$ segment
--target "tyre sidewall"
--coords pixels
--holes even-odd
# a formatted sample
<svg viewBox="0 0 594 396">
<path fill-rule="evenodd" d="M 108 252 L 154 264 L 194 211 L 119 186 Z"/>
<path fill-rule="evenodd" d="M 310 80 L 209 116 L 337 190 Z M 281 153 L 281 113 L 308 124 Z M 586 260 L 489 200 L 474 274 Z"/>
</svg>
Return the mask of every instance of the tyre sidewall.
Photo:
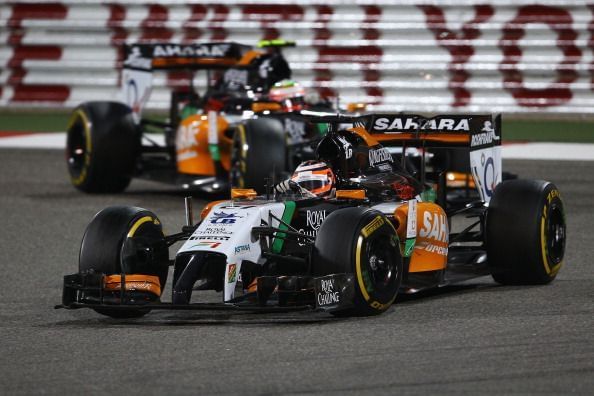
<svg viewBox="0 0 594 396">
<path fill-rule="evenodd" d="M 123 264 L 123 249 L 125 241 L 128 237 L 143 236 L 156 239 L 163 236 L 162 226 L 156 215 L 145 209 L 134 207 L 115 206 L 106 208 L 97 214 L 87 228 L 84 234 L 79 255 L 79 272 L 99 272 L 109 275 L 122 273 L 123 267 L 127 274 L 136 273 L 151 274 L 158 275 L 163 289 L 167 278 L 168 267 L 164 265 L 158 268 L 144 268 L 139 265 Z M 168 259 L 168 252 L 164 250 L 156 252 L 158 258 L 164 261 Z"/>
<path fill-rule="evenodd" d="M 334 212 L 322 223 L 315 244 L 313 272 L 315 276 L 322 276 L 335 273 L 352 273 L 355 277 L 355 309 L 347 314 L 362 315 L 378 314 L 386 310 L 393 302 L 396 296 L 402 280 L 403 270 L 396 232 L 387 218 L 378 211 L 361 208 L 348 208 Z M 396 274 L 387 287 L 381 290 L 376 287 L 370 275 L 372 271 L 366 248 L 382 239 L 390 243 Z"/>
<path fill-rule="evenodd" d="M 87 102 L 79 106 L 74 110 L 68 125 L 67 138 L 67 157 L 69 153 L 74 131 L 73 127 L 79 123 L 83 125 L 85 140 L 85 153 L 83 166 L 80 172 L 74 169 L 68 164 L 72 184 L 82 191 L 95 193 L 112 192 L 118 192 L 124 190 L 130 182 L 131 178 L 134 173 L 136 161 L 140 151 L 140 133 L 132 118 L 132 111 L 128 106 L 117 102 Z"/>
<path fill-rule="evenodd" d="M 282 123 L 278 119 L 265 117 L 246 121 L 246 122 L 238 126 L 234 134 L 234 147 L 232 151 L 231 170 L 231 186 L 242 188 L 253 188 L 259 193 L 265 193 L 265 179 L 273 176 L 277 178 L 286 171 L 286 153 L 287 149 L 286 136 Z"/>
<path fill-rule="evenodd" d="M 555 277 L 562 265 L 562 261 L 553 260 L 547 246 L 547 238 L 551 237 L 547 231 L 547 220 L 556 210 L 564 219 L 563 204 L 558 188 L 550 182 L 530 180 L 511 180 L 503 183 L 496 189 L 487 213 L 487 236 L 486 241 L 488 262 L 494 279 L 500 283 L 507 284 L 543 284 L 551 282 Z"/>
</svg>

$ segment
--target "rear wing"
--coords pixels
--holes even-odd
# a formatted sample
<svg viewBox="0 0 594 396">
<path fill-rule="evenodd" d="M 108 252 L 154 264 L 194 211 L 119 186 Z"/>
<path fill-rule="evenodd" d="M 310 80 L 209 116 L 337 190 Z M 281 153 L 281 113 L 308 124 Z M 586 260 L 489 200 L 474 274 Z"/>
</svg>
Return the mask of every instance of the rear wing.
<svg viewBox="0 0 594 396">
<path fill-rule="evenodd" d="M 427 148 L 436 147 L 468 148 L 472 175 L 482 200 L 489 203 L 496 185 L 502 181 L 501 144 L 501 115 L 463 115 L 457 114 L 426 117 L 416 114 L 396 113 L 390 114 L 376 113 L 359 116 L 325 113 L 301 112 L 312 122 L 318 123 L 343 124 L 350 124 L 356 127 L 362 127 L 371 135 L 385 146 L 410 146 Z"/>
<path fill-rule="evenodd" d="M 388 146 L 392 144 L 405 145 L 420 147 L 467 147 L 474 151 L 483 148 L 501 145 L 501 115 L 460 115 L 456 114 L 427 117 L 416 114 L 396 113 L 375 113 L 355 116 L 346 114 L 317 112 L 304 110 L 300 113 L 313 123 L 324 123 L 336 125 L 350 125 L 363 128 L 378 141 Z"/>
<path fill-rule="evenodd" d="M 501 115 L 439 115 L 429 118 L 411 114 L 371 114 L 365 124 L 365 129 L 379 141 L 387 145 L 397 143 L 419 147 L 458 147 L 469 148 L 470 169 L 482 201 L 489 203 L 495 188 L 502 180 L 501 141 Z"/>
<path fill-rule="evenodd" d="M 139 122 L 142 109 L 149 99 L 152 88 L 152 70 L 198 70 L 225 69 L 237 64 L 244 54 L 253 47 L 233 42 L 218 43 L 182 44 L 169 43 L 133 44 L 124 46 L 124 58 L 121 82 L 121 90 L 124 102 L 132 108 L 135 121 Z"/>
<path fill-rule="evenodd" d="M 252 47 L 233 42 L 220 43 L 180 44 L 169 43 L 141 44 L 124 45 L 124 52 L 125 60 L 123 64 L 124 69 L 130 69 L 150 71 L 155 70 L 196 69 L 206 69 L 227 68 L 235 64 L 240 60 L 244 53 L 252 49 Z"/>
<path fill-rule="evenodd" d="M 485 146 L 492 146 L 501 144 L 500 115 L 495 117 L 491 115 L 439 115 L 429 118 L 414 114 L 372 114 L 363 117 L 367 118 L 363 123 L 365 129 L 379 141 L 387 143 L 395 143 L 399 142 L 407 145 L 431 147 L 469 147 L 473 149 Z"/>
</svg>

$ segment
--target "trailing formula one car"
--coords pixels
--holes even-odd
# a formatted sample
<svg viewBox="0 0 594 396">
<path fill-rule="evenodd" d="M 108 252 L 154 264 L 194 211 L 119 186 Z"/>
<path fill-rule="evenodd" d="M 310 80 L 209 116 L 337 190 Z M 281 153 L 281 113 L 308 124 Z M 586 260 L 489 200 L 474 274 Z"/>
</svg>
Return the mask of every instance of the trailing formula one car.
<svg viewBox="0 0 594 396">
<path fill-rule="evenodd" d="M 443 115 L 430 118 L 407 114 L 372 114 L 358 117 L 315 113 L 308 115 L 314 123 L 330 123 L 330 130 L 316 147 L 317 160 L 302 163 L 291 177 L 259 197 L 252 189 L 233 189 L 231 200 L 211 202 L 202 210 L 200 223 L 193 225 L 190 201 L 186 200 L 186 224 L 180 233 L 164 236 L 160 219 L 149 210 L 133 207 L 110 207 L 99 212 L 87 227 L 81 246 L 78 273 L 64 277 L 62 309 L 90 308 L 112 317 L 139 317 L 154 309 L 231 309 L 261 311 L 316 309 L 339 315 L 372 315 L 387 311 L 399 293 L 411 293 L 490 274 L 501 284 L 545 284 L 553 281 L 562 265 L 565 246 L 565 218 L 560 192 L 550 181 L 514 180 L 501 183 L 500 120 L 489 115 Z M 445 209 L 445 175 L 425 172 L 422 165 L 419 180 L 403 169 L 380 142 L 428 147 L 469 147 L 473 174 L 481 199 L 451 212 Z M 222 291 L 222 303 L 194 302 L 198 290 Z M 171 303 L 160 301 L 171 264 L 173 272 Z M 184 240 L 174 259 L 169 261 L 168 246 Z M 450 229 L 459 217 L 466 222 L 458 232 Z M 354 127 L 340 129 L 346 122 Z"/>
<path fill-rule="evenodd" d="M 305 107 L 330 109 L 326 103 L 305 103 L 304 89 L 290 80 L 291 70 L 281 51 L 282 47 L 295 45 L 291 42 L 275 40 L 261 42 L 258 49 L 235 43 L 171 44 L 138 44 L 125 46 L 125 58 L 121 84 L 126 103 L 103 101 L 83 103 L 74 110 L 68 125 L 66 158 L 72 184 L 81 191 L 93 193 L 123 192 L 134 176 L 174 184 L 187 189 L 209 192 L 227 191 L 230 185 L 241 187 L 248 184 L 262 193 L 265 177 L 291 171 L 302 160 L 314 157 L 311 142 L 321 137 L 319 130 L 304 121 L 298 111 Z M 169 119 L 165 122 L 142 118 L 141 113 L 151 94 L 152 73 L 157 70 L 186 72 L 193 83 L 195 73 L 200 72 L 206 77 L 206 90 L 200 97 L 193 85 L 172 92 Z M 150 132 L 163 134 L 165 144 L 157 143 Z"/>
</svg>

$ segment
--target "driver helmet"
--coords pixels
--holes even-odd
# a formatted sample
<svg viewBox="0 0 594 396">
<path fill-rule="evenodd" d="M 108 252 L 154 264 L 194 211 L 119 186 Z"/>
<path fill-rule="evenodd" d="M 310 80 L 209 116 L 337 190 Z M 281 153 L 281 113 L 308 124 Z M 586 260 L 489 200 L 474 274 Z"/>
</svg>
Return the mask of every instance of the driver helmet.
<svg viewBox="0 0 594 396">
<path fill-rule="evenodd" d="M 284 111 L 297 111 L 303 109 L 305 104 L 305 90 L 300 84 L 288 79 L 284 79 L 274 84 L 269 93 L 270 100 L 280 103 Z"/>
<path fill-rule="evenodd" d="M 310 160 L 302 163 L 297 167 L 291 178 L 292 181 L 296 183 L 302 188 L 319 197 L 329 197 L 333 195 L 335 184 L 335 175 L 331 168 L 324 162 L 320 161 Z"/>
</svg>

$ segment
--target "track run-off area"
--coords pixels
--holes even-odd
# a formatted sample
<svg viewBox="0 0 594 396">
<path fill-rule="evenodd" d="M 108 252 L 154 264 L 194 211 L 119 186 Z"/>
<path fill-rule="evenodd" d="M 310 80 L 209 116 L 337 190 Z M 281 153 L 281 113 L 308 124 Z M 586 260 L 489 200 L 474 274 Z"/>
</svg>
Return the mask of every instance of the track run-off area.
<svg viewBox="0 0 594 396">
<path fill-rule="evenodd" d="M 594 393 L 594 239 L 594 162 L 574 155 L 572 160 L 519 160 L 506 153 L 504 146 L 504 169 L 526 178 L 548 179 L 558 185 L 565 203 L 568 235 L 564 267 L 551 285 L 526 287 L 499 286 L 486 276 L 461 285 L 413 296 L 402 296 L 384 315 L 368 318 L 335 319 L 322 313 L 262 314 L 199 312 L 153 312 L 141 319 L 119 321 L 106 318 L 88 310 L 70 311 L 52 309 L 61 301 L 62 275 L 77 272 L 78 253 L 84 229 L 95 213 L 108 205 L 133 205 L 147 208 L 159 215 L 167 233 L 178 232 L 184 220 L 183 192 L 166 185 L 134 180 L 126 193 L 114 195 L 85 195 L 70 186 L 62 150 L 0 147 L 0 218 L 1 222 L 0 255 L 2 278 L 0 309 L 0 394 L 215 394 L 370 394 L 374 395 L 447 393 L 496 394 L 590 394 Z M 194 196 L 196 214 L 210 197 Z M 584 152 L 594 155 L 591 147 Z M 10 137 L 0 138 L 0 145 Z"/>
</svg>

